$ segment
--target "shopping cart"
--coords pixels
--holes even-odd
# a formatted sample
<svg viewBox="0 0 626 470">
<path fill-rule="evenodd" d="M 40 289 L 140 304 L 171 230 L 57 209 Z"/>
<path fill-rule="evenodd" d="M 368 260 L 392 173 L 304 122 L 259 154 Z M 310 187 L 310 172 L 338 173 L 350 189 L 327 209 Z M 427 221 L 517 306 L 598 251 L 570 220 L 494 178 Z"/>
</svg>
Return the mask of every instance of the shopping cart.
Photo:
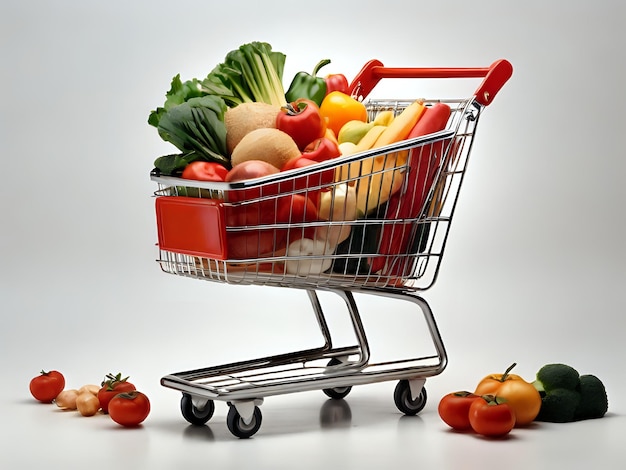
<svg viewBox="0 0 626 470">
<path fill-rule="evenodd" d="M 155 202 L 158 232 L 159 265 L 164 272 L 191 278 L 238 285 L 270 286 L 305 290 L 324 340 L 320 347 L 171 374 L 161 378 L 162 385 L 182 392 L 181 412 L 190 424 L 203 425 L 213 416 L 216 401 L 228 402 L 227 426 L 233 435 L 243 439 L 256 434 L 262 422 L 260 406 L 265 397 L 301 391 L 320 390 L 333 399 L 343 399 L 355 385 L 397 380 L 393 399 L 399 411 L 409 416 L 420 412 L 427 402 L 425 380 L 442 372 L 448 362 L 445 348 L 430 306 L 419 294 L 433 285 L 436 280 L 479 118 L 512 73 L 511 63 L 502 59 L 485 68 L 389 68 L 374 60 L 367 63 L 351 83 L 351 94 L 364 102 L 372 119 L 381 109 L 399 113 L 415 100 L 383 100 L 367 98 L 380 79 L 390 78 L 483 78 L 477 90 L 467 99 L 423 100 L 427 108 L 443 102 L 451 109 L 444 129 L 394 144 L 255 179 L 231 183 L 200 182 L 161 175 L 154 169 L 150 178 L 158 184 Z M 354 294 L 374 295 L 407 302 L 417 314 L 432 342 L 430 353 L 406 359 L 372 362 L 369 344 Z M 335 293 L 345 304 L 354 331 L 355 345 L 336 347 L 318 293 Z M 328 208 L 326 218 L 311 217 L 305 209 L 310 202 Z"/>
</svg>

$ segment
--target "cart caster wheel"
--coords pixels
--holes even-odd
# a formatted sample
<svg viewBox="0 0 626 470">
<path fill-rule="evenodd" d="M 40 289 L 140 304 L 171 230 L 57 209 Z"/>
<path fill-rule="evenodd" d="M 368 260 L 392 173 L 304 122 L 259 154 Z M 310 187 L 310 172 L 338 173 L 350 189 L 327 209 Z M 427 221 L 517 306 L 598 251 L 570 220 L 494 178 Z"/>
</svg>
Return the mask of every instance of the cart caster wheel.
<svg viewBox="0 0 626 470">
<path fill-rule="evenodd" d="M 350 385 L 345 387 L 339 387 L 333 388 L 323 389 L 323 393 L 329 397 L 333 399 L 342 399 L 346 397 L 350 392 L 352 388 Z M 342 363 L 338 358 L 333 358 L 329 361 L 328 366 L 332 366 L 337 365 Z"/>
<path fill-rule="evenodd" d="M 411 392 L 409 382 L 408 380 L 400 380 L 397 385 L 394 392 L 394 402 L 399 411 L 410 416 L 414 415 L 421 411 L 426 406 L 427 396 L 426 389 L 423 387 L 418 396 L 414 399 L 411 398 Z"/>
<path fill-rule="evenodd" d="M 350 392 L 352 387 L 350 386 L 346 386 L 348 387 L 340 387 L 325 389 L 323 389 L 323 393 L 329 397 L 337 400 L 345 398 Z"/>
<path fill-rule="evenodd" d="M 262 420 L 262 415 L 259 407 L 255 406 L 252 418 L 250 422 L 246 423 L 235 407 L 231 405 L 227 415 L 227 426 L 230 432 L 235 436 L 242 439 L 251 437 L 259 430 Z"/>
<path fill-rule="evenodd" d="M 206 405 L 201 409 L 198 408 L 193 404 L 191 395 L 184 392 L 181 401 L 181 411 L 184 418 L 190 423 L 194 425 L 204 425 L 210 420 L 214 413 L 215 409 L 215 403 L 211 400 L 207 401 Z"/>
</svg>

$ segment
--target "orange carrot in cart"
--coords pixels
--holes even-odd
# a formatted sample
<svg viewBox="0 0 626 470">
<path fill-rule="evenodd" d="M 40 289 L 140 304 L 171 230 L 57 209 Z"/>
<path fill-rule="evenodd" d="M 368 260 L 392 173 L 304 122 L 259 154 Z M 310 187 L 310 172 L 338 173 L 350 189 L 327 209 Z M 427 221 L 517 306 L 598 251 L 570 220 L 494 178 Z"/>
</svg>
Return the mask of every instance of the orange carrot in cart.
<svg viewBox="0 0 626 470">
<path fill-rule="evenodd" d="M 419 120 L 426 108 L 421 100 L 416 100 L 403 110 L 399 115 L 395 117 L 378 138 L 372 148 L 376 148 L 395 143 L 406 139 L 411 131 Z"/>
</svg>

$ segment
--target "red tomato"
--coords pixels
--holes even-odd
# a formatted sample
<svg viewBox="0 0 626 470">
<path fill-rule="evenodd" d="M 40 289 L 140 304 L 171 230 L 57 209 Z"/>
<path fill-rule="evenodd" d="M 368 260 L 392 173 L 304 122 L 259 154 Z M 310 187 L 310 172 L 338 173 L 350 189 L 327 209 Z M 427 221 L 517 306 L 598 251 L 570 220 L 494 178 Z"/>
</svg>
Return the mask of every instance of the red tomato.
<svg viewBox="0 0 626 470">
<path fill-rule="evenodd" d="M 135 385 L 127 381 L 128 377 L 124 378 L 123 379 L 119 373 L 117 375 L 107 374 L 106 380 L 102 382 L 102 386 L 97 394 L 100 404 L 102 410 L 105 414 L 109 412 L 110 401 L 119 393 L 133 391 L 136 389 Z"/>
<path fill-rule="evenodd" d="M 282 197 L 272 197 L 266 200 L 251 203 L 237 204 L 225 206 L 225 220 L 227 228 L 237 228 L 250 227 L 245 230 L 235 230 L 228 232 L 227 237 L 228 257 L 232 259 L 252 259 L 271 254 L 285 247 L 286 229 L 280 230 L 273 228 L 255 228 L 260 225 L 271 225 L 276 223 L 277 212 L 284 203 Z"/>
<path fill-rule="evenodd" d="M 542 400 L 539 393 L 532 383 L 526 381 L 520 376 L 509 372 L 517 365 L 514 363 L 506 370 L 504 374 L 492 374 L 483 378 L 479 383 L 474 393 L 478 395 L 494 395 L 499 397 L 505 399 L 514 412 L 516 417 L 516 426 L 520 427 L 525 426 L 533 422 L 540 411 Z"/>
<path fill-rule="evenodd" d="M 150 412 L 150 403 L 148 397 L 143 393 L 135 390 L 130 392 L 119 393 L 112 398 L 109 404 L 109 416 L 117 423 L 126 427 L 136 427 L 146 419 Z"/>
<path fill-rule="evenodd" d="M 278 173 L 279 169 L 267 162 L 262 160 L 249 160 L 242 162 L 232 168 L 227 174 L 225 181 L 230 182 L 234 182 L 257 178 L 263 177 L 271 174 Z"/>
<path fill-rule="evenodd" d="M 296 224 L 301 224 L 317 220 L 317 207 L 312 199 L 306 196 L 298 194 L 284 197 L 277 214 L 277 222 L 281 223 Z M 289 244 L 301 238 L 314 238 L 315 232 L 315 227 L 295 226 L 289 229 L 288 240 Z"/>
<path fill-rule="evenodd" d="M 61 373 L 55 370 L 53 370 L 48 372 L 42 371 L 40 375 L 34 378 L 30 381 L 29 388 L 32 395 L 38 401 L 45 403 L 51 403 L 56 397 L 65 388 L 65 378 Z"/>
<path fill-rule="evenodd" d="M 288 160 L 285 164 L 281 169 L 281 171 L 286 171 L 297 168 L 302 168 L 307 166 L 316 164 L 317 162 L 306 157 L 303 154 L 302 156 L 291 158 L 293 159 Z"/>
<path fill-rule="evenodd" d="M 286 246 L 286 230 L 268 229 L 253 229 L 229 233 L 227 242 L 228 252 L 228 258 L 240 260 L 249 259 L 255 259 L 272 255 Z"/>
<path fill-rule="evenodd" d="M 486 395 L 472 402 L 469 409 L 469 419 L 472 429 L 477 433 L 485 436 L 492 437 L 504 436 L 510 432 L 515 426 L 515 414 L 512 408 L 505 402 L 491 395 Z"/>
<path fill-rule="evenodd" d="M 466 391 L 461 391 L 445 395 L 440 401 L 438 407 L 439 414 L 443 421 L 452 428 L 456 430 L 471 430 L 471 425 L 469 419 L 469 411 L 471 404 L 481 396 Z"/>
<path fill-rule="evenodd" d="M 276 123 L 276 128 L 288 134 L 296 143 L 299 149 L 303 149 L 310 143 L 316 139 L 325 135 L 326 131 L 326 120 L 322 118 L 318 105 L 311 100 L 302 98 L 288 104 L 281 109 L 277 116 Z"/>
<path fill-rule="evenodd" d="M 310 143 L 303 151 L 303 156 L 308 159 L 316 162 L 320 162 L 341 156 L 338 144 L 332 140 L 326 137 L 321 137 Z"/>
<path fill-rule="evenodd" d="M 228 170 L 222 165 L 215 162 L 195 161 L 188 164 L 184 169 L 181 178 L 194 180 L 209 181 L 221 182 L 225 181 L 226 175 L 228 174 Z"/>
</svg>

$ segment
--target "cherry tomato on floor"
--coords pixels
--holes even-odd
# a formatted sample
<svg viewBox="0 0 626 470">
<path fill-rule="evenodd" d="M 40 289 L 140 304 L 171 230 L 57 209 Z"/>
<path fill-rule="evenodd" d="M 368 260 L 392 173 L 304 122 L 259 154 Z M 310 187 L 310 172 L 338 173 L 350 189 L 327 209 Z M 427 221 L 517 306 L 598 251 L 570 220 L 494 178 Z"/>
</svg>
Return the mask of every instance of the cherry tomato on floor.
<svg viewBox="0 0 626 470">
<path fill-rule="evenodd" d="M 125 427 L 136 427 L 146 419 L 150 412 L 150 402 L 147 396 L 142 392 L 134 390 L 117 394 L 111 400 L 109 404 L 109 414 L 113 421 Z"/>
<path fill-rule="evenodd" d="M 228 169 L 219 163 L 202 161 L 195 161 L 188 164 L 184 169 L 181 178 L 193 180 L 208 181 L 221 182 L 225 181 Z"/>
<path fill-rule="evenodd" d="M 497 437 L 506 435 L 515 427 L 515 414 L 513 410 L 503 399 L 490 395 L 485 395 L 471 403 L 469 410 L 469 419 L 472 429 L 477 433 L 489 437 Z"/>
<path fill-rule="evenodd" d="M 136 389 L 135 385 L 127 380 L 130 377 L 123 378 L 119 372 L 117 375 L 108 374 L 103 382 L 101 387 L 97 394 L 98 399 L 103 413 L 108 413 L 108 411 L 110 402 L 118 393 L 134 391 Z"/>
<path fill-rule="evenodd" d="M 466 391 L 460 391 L 447 394 L 440 401 L 438 407 L 438 412 L 441 418 L 447 425 L 456 430 L 471 430 L 471 425 L 469 419 L 469 411 L 471 404 L 481 396 Z"/>
<path fill-rule="evenodd" d="M 42 370 L 39 376 L 35 377 L 30 381 L 29 388 L 32 395 L 38 401 L 45 403 L 51 403 L 61 391 L 62 392 L 65 386 L 65 378 L 61 373 L 55 370 L 47 372 L 43 371 Z"/>
</svg>

